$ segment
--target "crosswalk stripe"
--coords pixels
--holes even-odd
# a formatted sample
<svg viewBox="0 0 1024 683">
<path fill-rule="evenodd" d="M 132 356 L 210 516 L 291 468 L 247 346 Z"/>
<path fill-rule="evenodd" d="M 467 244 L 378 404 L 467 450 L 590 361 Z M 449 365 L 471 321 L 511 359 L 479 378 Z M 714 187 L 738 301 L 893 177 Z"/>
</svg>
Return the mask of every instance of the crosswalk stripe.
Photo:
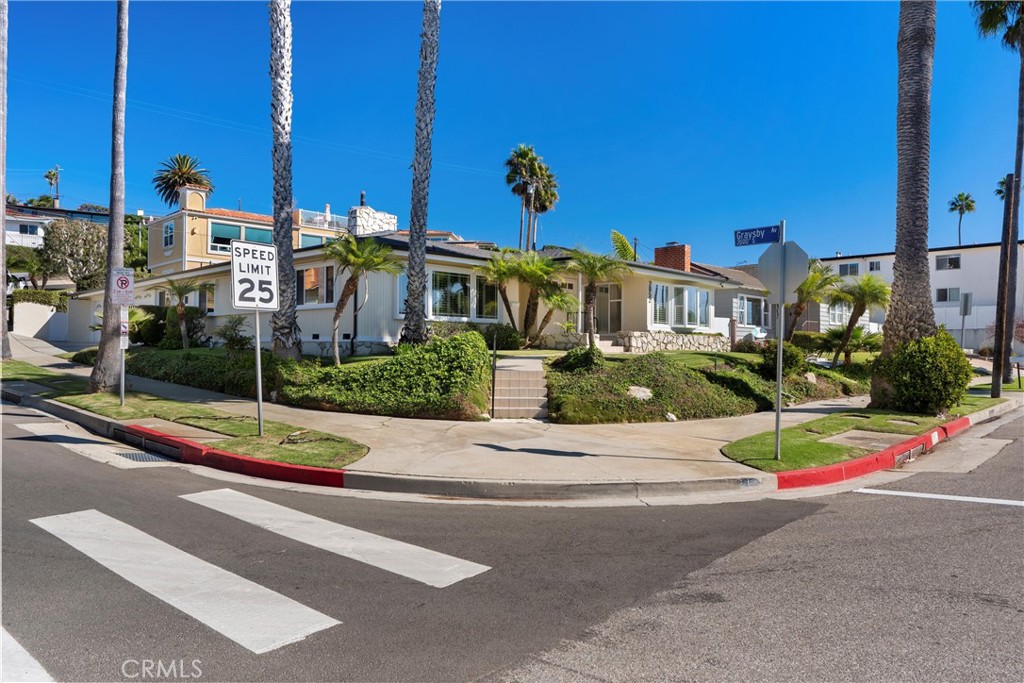
<svg viewBox="0 0 1024 683">
<path fill-rule="evenodd" d="M 255 653 L 263 653 L 303 639 L 307 636 L 340 623 L 287 597 L 186 553 L 131 526 L 95 510 L 85 511 L 35 519 L 31 521 L 123 578 Z"/>
<path fill-rule="evenodd" d="M 442 588 L 489 570 L 488 566 L 464 560 L 427 549 L 342 525 L 229 489 L 221 489 L 180 496 L 183 498 L 297 541 L 436 587 Z"/>
<path fill-rule="evenodd" d="M 1020 507 L 1024 507 L 1024 501 L 978 497 L 938 494 L 881 489 L 861 488 L 853 492 L 869 494 L 895 496 L 912 497 L 937 500 L 989 504 Z"/>
<path fill-rule="evenodd" d="M 0 667 L 0 680 L 10 683 L 49 683 L 53 681 L 42 666 L 3 628 L 2 633 L 2 667 Z"/>
</svg>

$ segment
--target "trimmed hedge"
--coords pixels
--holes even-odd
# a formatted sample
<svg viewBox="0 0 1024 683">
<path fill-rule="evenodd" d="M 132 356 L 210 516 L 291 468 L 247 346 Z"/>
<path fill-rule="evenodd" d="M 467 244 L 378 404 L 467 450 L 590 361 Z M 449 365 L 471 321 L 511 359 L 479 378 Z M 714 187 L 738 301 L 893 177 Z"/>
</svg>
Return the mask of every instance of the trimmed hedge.
<svg viewBox="0 0 1024 683">
<path fill-rule="evenodd" d="M 289 404 L 326 410 L 408 417 L 451 419 L 480 419 L 487 410 L 490 381 L 490 360 L 487 347 L 479 333 L 465 333 L 446 338 L 436 338 L 424 345 L 400 347 L 395 356 L 376 363 L 360 365 L 353 368 L 313 363 L 291 363 L 281 368 L 277 399 Z"/>
<path fill-rule="evenodd" d="M 46 306 L 54 307 L 58 312 L 66 312 L 70 296 L 74 292 L 70 290 L 61 291 L 51 290 L 21 289 L 15 289 L 11 294 L 11 300 L 13 304 L 24 303 L 34 303 Z"/>
<path fill-rule="evenodd" d="M 791 343 L 802 350 L 808 353 L 817 352 L 821 345 L 821 341 L 827 336 L 824 333 L 816 332 L 796 331 L 793 335 Z"/>
<path fill-rule="evenodd" d="M 971 364 L 954 338 L 943 327 L 933 336 L 901 343 L 889 357 L 881 357 L 875 361 L 876 372 L 884 377 L 892 388 L 891 404 L 894 409 L 905 412 L 931 415 L 942 414 L 961 402 L 967 393 L 967 388 L 973 375 Z"/>
<path fill-rule="evenodd" d="M 782 367 L 783 375 L 787 376 L 796 374 L 804 370 L 806 366 L 805 355 L 795 344 L 782 341 Z M 773 339 L 767 341 L 760 350 L 762 358 L 759 369 L 763 376 L 769 379 L 774 379 L 777 375 L 777 341 Z"/>
<path fill-rule="evenodd" d="M 497 323 L 483 324 L 463 322 L 434 322 L 429 324 L 430 336 L 434 338 L 446 338 L 469 332 L 478 332 L 484 339 L 487 347 L 491 348 L 496 338 L 498 350 L 519 350 L 525 345 L 525 337 L 508 323 Z"/>
<path fill-rule="evenodd" d="M 166 350 L 176 350 L 183 349 L 178 315 L 176 307 L 167 307 L 164 322 L 163 337 L 158 343 L 159 348 Z M 185 306 L 186 330 L 189 340 L 189 347 L 195 347 L 201 345 L 205 337 L 205 312 L 196 307 Z"/>
</svg>

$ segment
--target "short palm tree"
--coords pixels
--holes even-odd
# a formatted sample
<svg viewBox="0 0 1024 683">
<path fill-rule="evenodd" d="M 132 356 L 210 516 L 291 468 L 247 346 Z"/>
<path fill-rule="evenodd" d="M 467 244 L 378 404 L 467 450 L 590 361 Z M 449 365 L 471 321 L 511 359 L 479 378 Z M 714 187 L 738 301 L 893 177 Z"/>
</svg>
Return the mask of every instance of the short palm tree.
<svg viewBox="0 0 1024 683">
<path fill-rule="evenodd" d="M 339 272 L 348 271 L 348 277 L 338 297 L 334 312 L 332 332 L 332 346 L 335 364 L 340 366 L 339 333 L 340 322 L 347 304 L 356 291 L 360 278 L 365 278 L 371 273 L 383 273 L 398 275 L 403 271 L 403 265 L 392 253 L 392 248 L 372 238 L 358 240 L 351 235 L 330 242 L 325 253 L 336 262 Z"/>
<path fill-rule="evenodd" d="M 185 154 L 175 154 L 162 163 L 152 181 L 159 198 L 169 206 L 173 206 L 179 199 L 179 190 L 186 185 L 193 185 L 207 188 L 211 193 L 214 189 L 207 170 L 200 167 L 201 163 L 199 159 Z"/>
<path fill-rule="evenodd" d="M 209 292 L 214 288 L 212 283 L 201 281 L 195 277 L 181 280 L 170 281 L 159 289 L 171 296 L 176 309 L 182 342 L 182 349 L 189 350 L 189 341 L 187 332 L 185 299 L 192 293 Z"/>
<path fill-rule="evenodd" d="M 976 207 L 975 202 L 971 194 L 961 192 L 949 201 L 948 208 L 950 213 L 959 213 L 958 228 L 958 245 L 962 245 L 962 235 L 961 230 L 963 217 L 965 213 L 971 213 L 975 211 Z"/>
<path fill-rule="evenodd" d="M 575 248 L 572 252 L 572 258 L 567 267 L 568 271 L 578 273 L 585 279 L 584 300 L 585 322 L 585 330 L 588 335 L 588 342 L 591 349 L 596 348 L 596 336 L 595 312 L 599 282 L 613 282 L 620 283 L 625 275 L 633 272 L 624 262 L 613 256 L 594 253 Z"/>
<path fill-rule="evenodd" d="M 540 299 L 547 309 L 537 328 L 537 333 L 533 339 L 527 340 L 527 347 L 537 344 L 541 339 L 543 332 L 550 323 L 556 311 L 561 311 L 567 313 L 577 313 L 579 306 L 579 302 L 577 298 L 564 289 L 558 283 L 553 283 L 551 287 L 541 292 Z"/>
<path fill-rule="evenodd" d="M 817 260 L 811 263 L 808 275 L 796 290 L 797 302 L 792 306 L 790 322 L 784 337 L 785 341 L 791 341 L 796 330 L 797 321 L 804 313 L 810 303 L 820 303 L 826 299 L 831 290 L 842 282 L 842 278 L 832 270 L 831 266 Z"/>
<path fill-rule="evenodd" d="M 520 330 L 528 340 L 534 337 L 540 298 L 541 294 L 549 289 L 562 271 L 551 258 L 542 256 L 535 252 L 531 251 L 518 255 L 513 262 L 516 279 L 530 288 L 525 306 L 523 310 L 523 322 Z"/>
<path fill-rule="evenodd" d="M 844 365 L 849 366 L 852 362 L 852 353 L 862 351 L 880 351 L 882 343 L 882 335 L 878 333 L 866 333 L 863 327 L 857 326 L 853 331 L 847 344 L 843 347 L 843 341 L 846 331 L 843 327 L 829 328 L 819 340 L 816 350 L 823 353 L 834 353 L 841 350 L 844 356 Z"/>
<path fill-rule="evenodd" d="M 866 312 L 880 308 L 884 310 L 890 302 L 891 292 L 889 285 L 878 277 L 870 275 L 865 275 L 855 280 L 845 282 L 833 289 L 829 296 L 830 303 L 846 302 L 852 305 L 852 311 L 840 345 L 835 351 L 833 361 L 833 367 L 837 364 L 840 355 L 848 346 L 860 319 Z"/>
<path fill-rule="evenodd" d="M 528 188 L 531 180 L 536 174 L 537 166 L 540 160 L 532 145 L 519 144 L 517 148 L 513 150 L 509 157 L 505 162 L 506 175 L 505 180 L 514 195 L 520 198 L 521 207 L 518 248 L 523 249 L 523 243 L 525 215 L 527 210 Z"/>
<path fill-rule="evenodd" d="M 153 319 L 153 314 L 146 311 L 140 307 L 130 306 L 128 310 L 128 329 L 129 333 L 137 333 L 143 324 Z M 102 330 L 103 315 L 101 313 L 96 316 L 100 321 L 100 324 L 89 326 L 93 330 Z"/>
<path fill-rule="evenodd" d="M 517 258 L 513 250 L 504 249 L 498 252 L 493 253 L 488 261 L 474 269 L 479 276 L 484 278 L 487 282 L 496 286 L 506 312 L 509 323 L 514 329 L 518 329 L 507 292 L 508 284 L 517 277 Z"/>
</svg>

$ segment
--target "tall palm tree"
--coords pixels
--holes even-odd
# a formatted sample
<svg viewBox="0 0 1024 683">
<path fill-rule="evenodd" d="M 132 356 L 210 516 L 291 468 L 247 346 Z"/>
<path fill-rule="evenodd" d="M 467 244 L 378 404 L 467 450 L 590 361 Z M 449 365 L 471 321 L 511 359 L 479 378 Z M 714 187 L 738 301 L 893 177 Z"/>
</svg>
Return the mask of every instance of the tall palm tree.
<svg viewBox="0 0 1024 683">
<path fill-rule="evenodd" d="M 210 292 L 214 288 L 212 283 L 201 281 L 196 278 L 170 281 L 159 289 L 171 296 L 176 309 L 182 342 L 182 349 L 189 350 L 189 342 L 187 328 L 185 299 L 192 293 Z"/>
<path fill-rule="evenodd" d="M 531 215 L 528 244 L 530 249 L 536 249 L 537 235 L 537 220 L 540 215 L 554 208 L 560 198 L 557 191 L 558 187 L 557 179 L 546 164 L 541 163 L 539 167 L 539 174 L 535 183 L 533 196 L 531 200 Z"/>
<path fill-rule="evenodd" d="M 1004 177 L 997 182 L 997 186 L 994 192 L 995 196 L 1002 201 L 1005 197 L 1006 187 L 1006 178 Z"/>
<path fill-rule="evenodd" d="M 1024 0 L 975 0 L 972 4 L 976 14 L 980 33 L 985 37 L 998 36 L 1006 47 L 1017 54 L 1019 63 L 1016 141 L 1014 171 L 1015 190 L 1012 194 L 1011 216 L 1006 269 L 1010 283 L 1017 283 L 1018 257 L 1019 222 L 1022 167 L 1024 160 Z M 1016 299 L 1012 294 L 1007 297 L 1004 316 L 1006 334 L 1003 345 L 1004 357 L 1008 358 L 1011 351 L 1010 334 L 1015 316 Z M 1004 383 L 1012 379 L 1012 368 L 1010 362 L 1003 362 Z"/>
<path fill-rule="evenodd" d="M 949 201 L 948 208 L 950 213 L 959 213 L 958 228 L 958 246 L 962 244 L 962 235 L 961 230 L 963 217 L 965 213 L 971 213 L 975 211 L 976 207 L 975 202 L 971 194 L 961 192 Z"/>
<path fill-rule="evenodd" d="M 518 248 L 523 250 L 524 224 L 528 198 L 528 190 L 529 184 L 535 173 L 539 159 L 532 145 L 519 144 L 517 148 L 512 151 L 509 157 L 505 162 L 506 175 L 505 180 L 514 195 L 520 198 L 521 207 Z"/>
<path fill-rule="evenodd" d="M 43 177 L 47 182 L 50 188 L 50 194 L 53 195 L 54 187 L 57 183 L 59 179 L 58 173 L 56 169 L 50 169 L 45 172 Z"/>
<path fill-rule="evenodd" d="M 567 267 L 567 271 L 580 273 L 585 280 L 584 296 L 585 330 L 588 335 L 588 342 L 591 349 L 596 348 L 596 333 L 595 312 L 599 282 L 612 282 L 621 283 L 623 277 L 632 271 L 624 262 L 612 256 L 594 253 L 575 248 L 572 252 L 572 258 Z"/>
<path fill-rule="evenodd" d="M 292 154 L 291 139 L 293 96 L 291 84 L 292 76 L 292 27 L 290 13 L 290 0 L 271 0 L 269 15 L 271 46 L 270 65 L 271 87 L 271 119 L 273 134 L 272 155 L 273 177 L 273 209 L 274 217 L 273 238 L 278 254 L 280 308 L 271 316 L 272 348 L 278 357 L 299 360 L 301 356 L 301 330 L 297 322 L 296 307 L 296 276 L 293 259 L 292 175 Z"/>
<path fill-rule="evenodd" d="M 527 297 L 526 303 L 523 309 L 523 322 L 520 330 L 526 338 L 530 339 L 534 336 L 540 297 L 543 292 L 548 291 L 552 284 L 560 274 L 561 270 L 551 258 L 542 256 L 535 252 L 531 251 L 520 254 L 514 261 L 515 275 L 517 280 L 530 288 Z"/>
<path fill-rule="evenodd" d="M 403 271 L 403 264 L 391 254 L 392 248 L 371 238 L 359 240 L 350 235 L 331 242 L 326 249 L 326 254 L 336 262 L 339 273 L 347 270 L 349 274 L 336 303 L 333 320 L 332 337 L 332 347 L 335 364 L 340 366 L 339 339 L 340 322 L 347 304 L 356 291 L 360 278 L 365 278 L 371 273 L 383 273 L 398 275 Z"/>
<path fill-rule="evenodd" d="M 541 340 L 543 332 L 550 323 L 556 311 L 560 311 L 568 313 L 576 313 L 579 305 L 578 299 L 563 288 L 557 283 L 552 283 L 552 286 L 541 292 L 540 299 L 547 309 L 537 328 L 537 332 L 534 338 L 527 340 L 526 347 L 532 346 Z"/>
<path fill-rule="evenodd" d="M 7 123 L 7 54 L 8 20 L 8 0 L 0 0 L 0 196 L 7 198 L 6 189 L 6 145 Z M 0 284 L 3 288 L 3 306 L 0 312 L 0 359 L 6 359 L 11 358 L 11 353 L 7 325 L 7 280 L 8 276 L 6 262 L 6 234 L 0 241 Z"/>
<path fill-rule="evenodd" d="M 426 232 L 428 220 L 428 204 L 432 157 L 431 143 L 435 111 L 435 90 L 438 60 L 441 0 L 424 0 L 423 10 L 417 100 L 415 115 L 415 135 L 409 233 L 408 280 L 405 322 L 401 337 L 403 342 L 422 343 L 428 339 L 425 302 L 426 292 Z"/>
<path fill-rule="evenodd" d="M 882 357 L 890 355 L 901 342 L 934 335 L 936 328 L 931 292 L 928 253 L 928 224 L 930 141 L 930 98 L 935 46 L 936 0 L 905 0 L 901 2 L 897 43 L 898 76 L 897 81 L 898 96 L 896 121 L 897 153 L 896 241 L 893 268 L 892 303 L 885 318 Z M 890 407 L 892 398 L 891 385 L 877 372 L 872 378 L 871 399 L 874 407 Z"/>
<path fill-rule="evenodd" d="M 496 286 L 506 312 L 509 323 L 514 329 L 518 329 L 514 315 L 511 307 L 507 289 L 509 282 L 517 278 L 517 259 L 512 250 L 504 249 L 492 254 L 489 260 L 484 264 L 474 269 L 477 274 Z"/>
<path fill-rule="evenodd" d="M 876 309 L 884 309 L 889 305 L 892 292 L 888 284 L 876 276 L 865 275 L 857 279 L 841 284 L 834 288 L 828 296 L 830 303 L 846 302 L 852 305 L 851 315 L 841 342 L 835 353 L 833 360 L 833 366 L 837 365 L 839 356 L 848 345 L 860 318 L 867 312 Z"/>
<path fill-rule="evenodd" d="M 841 277 L 832 270 L 831 266 L 820 261 L 816 260 L 811 263 L 808 275 L 796 290 L 797 300 L 791 309 L 791 318 L 784 337 L 784 341 L 791 341 L 795 333 L 798 320 L 804 313 L 810 303 L 820 303 L 826 299 L 831 290 L 843 281 Z"/>
<path fill-rule="evenodd" d="M 107 262 L 103 308 L 104 318 L 98 351 L 88 385 L 89 392 L 105 391 L 113 387 L 119 378 L 120 322 L 119 307 L 113 303 L 113 292 L 115 288 L 115 269 L 123 268 L 124 250 L 125 181 L 124 175 L 126 86 L 128 46 L 128 0 L 118 0 L 117 13 L 116 44 L 112 114 L 112 142 L 109 214 L 107 242 Z"/>
<path fill-rule="evenodd" d="M 162 162 L 151 182 L 160 199 L 169 206 L 175 205 L 179 200 L 179 190 L 186 185 L 193 185 L 206 188 L 209 192 L 213 192 L 214 188 L 209 176 L 209 171 L 201 166 L 201 162 L 198 158 L 185 154 L 175 154 Z"/>
</svg>

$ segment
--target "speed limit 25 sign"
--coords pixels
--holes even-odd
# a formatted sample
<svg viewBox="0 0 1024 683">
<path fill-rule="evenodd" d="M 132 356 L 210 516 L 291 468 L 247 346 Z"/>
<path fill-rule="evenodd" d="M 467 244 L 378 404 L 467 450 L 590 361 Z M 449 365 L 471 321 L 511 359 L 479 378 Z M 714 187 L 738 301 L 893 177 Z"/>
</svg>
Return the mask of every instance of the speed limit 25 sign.
<svg viewBox="0 0 1024 683">
<path fill-rule="evenodd" d="M 277 250 L 274 245 L 233 240 L 231 244 L 231 278 L 232 304 L 234 308 L 246 310 L 264 310 L 275 311 L 279 309 L 279 287 Z"/>
</svg>

